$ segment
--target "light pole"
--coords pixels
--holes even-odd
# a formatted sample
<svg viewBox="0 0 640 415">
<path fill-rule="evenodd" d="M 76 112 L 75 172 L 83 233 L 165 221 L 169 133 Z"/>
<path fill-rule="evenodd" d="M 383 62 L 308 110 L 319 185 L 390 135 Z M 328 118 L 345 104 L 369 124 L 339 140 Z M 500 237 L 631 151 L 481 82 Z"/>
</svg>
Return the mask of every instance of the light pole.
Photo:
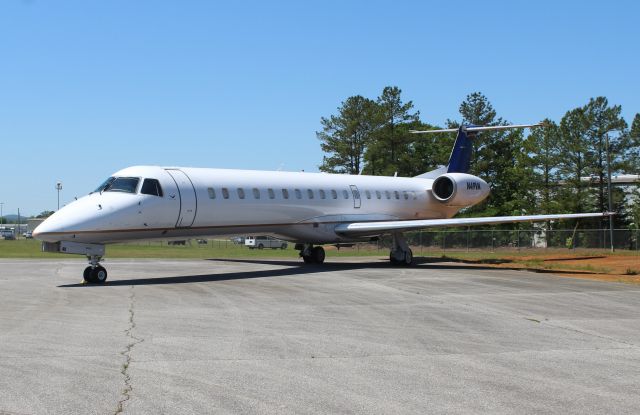
<svg viewBox="0 0 640 415">
<path fill-rule="evenodd" d="M 610 229 L 610 236 L 611 252 L 614 252 L 613 229 L 613 217 L 611 214 L 613 210 L 612 207 L 612 202 L 611 179 L 611 160 L 609 148 L 609 135 L 607 132 L 606 136 L 606 142 L 607 164 L 608 188 L 608 199 L 609 209 L 610 217 L 609 215 Z"/>
<path fill-rule="evenodd" d="M 4 225 L 5 220 L 4 222 L 3 209 L 4 202 L 0 202 L 0 219 Z"/>
<path fill-rule="evenodd" d="M 60 192 L 62 189 L 62 184 L 59 180 L 56 184 L 57 194 L 57 210 L 59 210 L 60 204 Z"/>
</svg>

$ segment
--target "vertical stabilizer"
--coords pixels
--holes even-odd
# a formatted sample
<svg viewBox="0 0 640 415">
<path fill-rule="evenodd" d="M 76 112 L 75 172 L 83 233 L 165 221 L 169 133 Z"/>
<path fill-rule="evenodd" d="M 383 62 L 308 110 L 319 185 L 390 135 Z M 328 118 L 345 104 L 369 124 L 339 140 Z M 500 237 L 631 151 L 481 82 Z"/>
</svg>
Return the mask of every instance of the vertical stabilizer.
<svg viewBox="0 0 640 415">
<path fill-rule="evenodd" d="M 467 126 L 460 126 L 457 131 L 456 139 L 449 160 L 447 167 L 447 173 L 467 173 L 470 168 L 470 163 L 473 146 L 469 136 L 470 134 L 467 130 Z"/>
</svg>

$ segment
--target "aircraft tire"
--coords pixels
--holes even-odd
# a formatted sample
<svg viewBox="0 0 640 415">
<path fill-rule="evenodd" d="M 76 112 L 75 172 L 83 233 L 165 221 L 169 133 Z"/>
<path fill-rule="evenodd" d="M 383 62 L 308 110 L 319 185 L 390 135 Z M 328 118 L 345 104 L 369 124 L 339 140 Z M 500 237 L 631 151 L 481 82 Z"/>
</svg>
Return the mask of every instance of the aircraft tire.
<svg viewBox="0 0 640 415">
<path fill-rule="evenodd" d="M 314 263 L 318 264 L 322 264 L 324 261 L 326 256 L 325 251 L 322 246 L 317 246 L 312 249 L 311 257 L 312 257 Z"/>
<path fill-rule="evenodd" d="M 83 274 L 83 278 L 86 283 L 93 283 L 93 281 L 91 275 L 92 268 L 93 267 L 89 266 L 84 270 Z"/>
<path fill-rule="evenodd" d="M 94 268 L 90 271 L 92 283 L 103 284 L 106 282 L 107 278 L 107 272 L 105 268 L 101 266 L 98 266 Z"/>
<path fill-rule="evenodd" d="M 309 264 L 313 263 L 312 257 L 310 256 L 302 256 L 304 263 Z"/>
<path fill-rule="evenodd" d="M 403 265 L 407 266 L 411 266 L 413 262 L 413 254 L 411 249 L 409 249 L 406 253 L 405 251 L 405 256 Z"/>
</svg>

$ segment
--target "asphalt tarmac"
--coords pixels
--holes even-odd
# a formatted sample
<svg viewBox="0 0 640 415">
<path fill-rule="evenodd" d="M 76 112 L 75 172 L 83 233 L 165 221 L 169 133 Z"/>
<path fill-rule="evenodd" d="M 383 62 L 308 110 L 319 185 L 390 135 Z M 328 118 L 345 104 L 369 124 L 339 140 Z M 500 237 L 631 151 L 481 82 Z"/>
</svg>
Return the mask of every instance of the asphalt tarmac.
<svg viewBox="0 0 640 415">
<path fill-rule="evenodd" d="M 259 260 L 128 260 L 104 262 L 110 276 L 106 286 L 79 285 L 84 263 L 63 258 L 59 261 L 0 260 L 0 414 L 76 414 L 331 413 L 385 414 L 466 413 L 537 413 L 588 414 L 637 413 L 640 409 L 640 286 L 575 279 L 521 271 L 497 270 L 445 263 L 424 263 L 411 268 L 395 268 L 375 259 L 331 259 L 323 266 L 304 266 L 297 261 Z"/>
</svg>

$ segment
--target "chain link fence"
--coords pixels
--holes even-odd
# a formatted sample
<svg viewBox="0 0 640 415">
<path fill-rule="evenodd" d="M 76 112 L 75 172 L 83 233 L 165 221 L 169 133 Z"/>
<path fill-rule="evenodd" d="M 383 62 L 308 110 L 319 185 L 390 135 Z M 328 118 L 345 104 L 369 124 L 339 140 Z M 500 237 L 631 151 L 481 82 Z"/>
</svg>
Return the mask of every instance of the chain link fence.
<svg viewBox="0 0 640 415">
<path fill-rule="evenodd" d="M 507 230 L 501 229 L 481 230 L 471 228 L 467 229 L 445 230 L 428 230 L 404 233 L 410 246 L 420 248 L 428 251 L 447 250 L 467 251 L 474 250 L 521 249 L 556 249 L 560 248 L 579 249 L 609 249 L 611 245 L 610 229 L 547 230 L 542 229 L 532 230 Z M 613 229 L 613 245 L 616 250 L 623 250 L 640 251 L 640 230 L 626 229 Z M 381 249 L 388 249 L 391 245 L 391 237 L 384 236 L 376 244 Z"/>
<path fill-rule="evenodd" d="M 529 249 L 610 249 L 610 229 L 551 230 L 537 229 L 520 230 L 490 229 L 480 229 L 474 228 L 462 229 L 458 228 L 445 230 L 427 230 L 403 233 L 408 243 L 414 250 L 414 255 L 424 252 L 447 251 L 466 251 L 479 250 L 492 251 L 506 249 L 524 250 Z M 245 248 L 243 241 L 219 238 L 217 239 L 193 239 L 176 242 L 158 241 L 129 243 L 133 245 L 170 246 L 178 244 L 205 249 Z M 640 230 L 626 229 L 613 229 L 613 245 L 616 250 L 636 251 L 640 256 Z M 385 251 L 390 249 L 392 242 L 392 236 L 386 235 L 376 241 L 365 243 L 359 243 L 346 248 L 356 251 L 365 250 L 374 250 Z M 293 248 L 293 244 L 289 244 L 289 248 Z"/>
</svg>

